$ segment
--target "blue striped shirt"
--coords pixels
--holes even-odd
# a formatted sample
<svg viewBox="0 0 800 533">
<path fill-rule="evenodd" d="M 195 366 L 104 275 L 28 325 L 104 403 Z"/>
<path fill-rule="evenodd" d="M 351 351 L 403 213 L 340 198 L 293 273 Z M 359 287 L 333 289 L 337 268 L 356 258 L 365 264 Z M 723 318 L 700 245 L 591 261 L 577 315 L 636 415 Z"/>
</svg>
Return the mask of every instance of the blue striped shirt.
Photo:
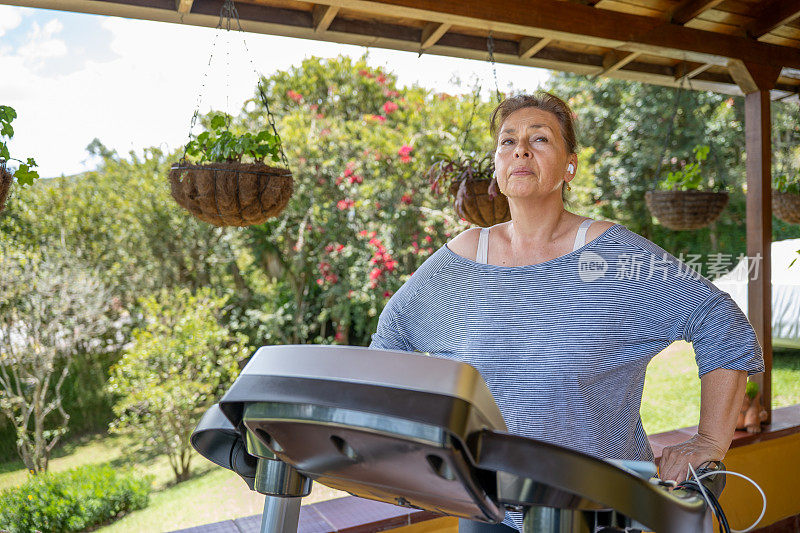
<svg viewBox="0 0 800 533">
<path fill-rule="evenodd" d="M 590 242 L 565 255 L 534 265 L 510 267 L 479 263 L 459 255 L 444 246 L 431 255 L 389 301 L 380 316 L 376 333 L 372 337 L 371 348 L 424 352 L 468 363 L 480 371 L 500 408 L 510 432 L 550 442 L 602 458 L 653 460 L 653 455 L 639 415 L 646 368 L 651 359 L 677 339 L 693 343 L 700 376 L 717 368 L 744 370 L 751 374 L 764 371 L 762 351 L 750 323 L 728 294 L 652 242 L 616 223 Z M 504 523 L 521 530 L 521 514 L 508 513 Z"/>
</svg>

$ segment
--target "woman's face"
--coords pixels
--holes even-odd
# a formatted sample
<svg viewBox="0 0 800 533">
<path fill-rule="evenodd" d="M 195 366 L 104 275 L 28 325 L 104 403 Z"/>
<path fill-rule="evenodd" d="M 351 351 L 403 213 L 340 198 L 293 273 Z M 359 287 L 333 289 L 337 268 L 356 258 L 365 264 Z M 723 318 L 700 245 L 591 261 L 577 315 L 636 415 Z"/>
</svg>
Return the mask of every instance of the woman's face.
<svg viewBox="0 0 800 533">
<path fill-rule="evenodd" d="M 533 196 L 544 196 L 558 191 L 560 197 L 561 184 L 572 179 L 577 165 L 577 155 L 568 153 L 557 117 L 550 112 L 528 107 L 520 109 L 509 115 L 501 125 L 495 155 L 495 166 L 499 189 L 510 198 L 519 198 Z M 568 166 L 572 162 L 573 170 L 568 172 Z"/>
</svg>

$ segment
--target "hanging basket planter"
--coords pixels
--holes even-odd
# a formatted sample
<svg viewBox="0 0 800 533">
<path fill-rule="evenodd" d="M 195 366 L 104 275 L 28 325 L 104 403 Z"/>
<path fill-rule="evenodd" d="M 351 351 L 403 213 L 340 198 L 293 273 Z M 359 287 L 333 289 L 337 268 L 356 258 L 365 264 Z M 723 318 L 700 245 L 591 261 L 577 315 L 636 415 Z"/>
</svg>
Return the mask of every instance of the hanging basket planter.
<svg viewBox="0 0 800 533">
<path fill-rule="evenodd" d="M 9 193 L 13 178 L 12 174 L 6 169 L 5 165 L 0 165 L 0 213 L 4 210 L 5 206 Z"/>
<path fill-rule="evenodd" d="M 483 227 L 488 227 L 511 220 L 510 210 L 507 197 L 501 193 L 493 176 L 494 168 L 491 154 L 480 158 L 466 156 L 454 159 L 442 155 L 429 169 L 427 175 L 433 191 L 438 192 L 445 187 L 454 201 L 454 208 L 457 215 L 471 223 Z"/>
<path fill-rule="evenodd" d="M 458 215 L 472 224 L 484 227 L 488 227 L 511 220 L 510 210 L 507 197 L 497 190 L 496 181 L 489 178 L 467 178 L 451 184 L 450 192 L 454 199 L 454 209 Z"/>
<path fill-rule="evenodd" d="M 247 226 L 261 224 L 269 219 L 278 215 L 284 210 L 293 192 L 293 181 L 291 172 L 287 169 L 269 166 L 262 163 L 211 163 L 202 165 L 178 164 L 172 166 L 169 176 L 171 193 L 176 202 L 197 218 L 217 226 Z"/>
<path fill-rule="evenodd" d="M 772 209 L 776 217 L 785 222 L 793 224 L 800 224 L 800 194 L 791 192 L 780 192 L 774 189 L 772 190 Z"/>
<path fill-rule="evenodd" d="M 700 190 L 687 190 L 685 191 L 647 191 L 645 197 L 646 203 L 651 212 L 658 220 L 661 225 L 673 230 L 690 230 L 702 228 L 714 222 L 720 215 L 729 202 L 729 196 L 727 192 L 706 191 Z"/>
</svg>

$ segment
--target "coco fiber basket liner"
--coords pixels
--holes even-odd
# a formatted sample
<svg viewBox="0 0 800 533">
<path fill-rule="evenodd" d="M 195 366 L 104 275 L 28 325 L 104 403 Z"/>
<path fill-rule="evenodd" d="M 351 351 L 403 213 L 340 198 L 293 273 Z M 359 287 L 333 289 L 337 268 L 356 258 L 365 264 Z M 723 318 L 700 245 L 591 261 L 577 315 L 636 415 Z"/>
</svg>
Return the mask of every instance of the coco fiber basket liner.
<svg viewBox="0 0 800 533">
<path fill-rule="evenodd" d="M 690 230 L 704 227 L 716 220 L 728 203 L 729 197 L 727 192 L 689 190 L 687 191 L 647 191 L 645 197 L 647 205 L 651 212 L 658 220 L 661 225 L 674 230 Z"/>
<path fill-rule="evenodd" d="M 788 192 L 779 192 L 773 189 L 772 194 L 772 204 L 773 212 L 777 218 L 785 222 L 795 224 L 800 224 L 800 194 Z"/>
<path fill-rule="evenodd" d="M 203 165 L 174 164 L 169 175 L 172 195 L 176 202 L 199 219 L 217 226 L 247 226 L 260 224 L 281 213 L 286 206 L 293 192 L 293 181 L 291 173 L 288 169 L 268 166 L 261 163 L 214 163 Z"/>
<path fill-rule="evenodd" d="M 507 197 L 498 191 L 496 196 L 492 199 L 488 192 L 492 179 L 472 179 L 468 178 L 457 184 L 453 184 L 451 192 L 455 197 L 454 207 L 457 214 L 471 223 L 483 227 L 488 227 L 511 220 L 510 210 Z"/>
<path fill-rule="evenodd" d="M 4 210 L 6 201 L 9 193 L 12 180 L 12 175 L 4 166 L 0 166 L 0 213 Z"/>
</svg>

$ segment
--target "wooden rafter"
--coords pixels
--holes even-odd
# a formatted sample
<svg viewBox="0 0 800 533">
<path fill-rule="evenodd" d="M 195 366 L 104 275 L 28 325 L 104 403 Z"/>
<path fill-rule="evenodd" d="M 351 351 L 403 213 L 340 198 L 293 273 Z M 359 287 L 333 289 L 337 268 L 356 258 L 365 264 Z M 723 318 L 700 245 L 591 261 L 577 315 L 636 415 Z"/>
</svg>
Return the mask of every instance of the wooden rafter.
<svg viewBox="0 0 800 533">
<path fill-rule="evenodd" d="M 336 6 L 328 5 L 315 5 L 312 10 L 312 23 L 315 32 L 320 33 L 326 31 L 340 9 Z"/>
<path fill-rule="evenodd" d="M 671 13 L 671 22 L 682 25 L 697 17 L 705 11 L 711 9 L 722 2 L 724 0 L 685 0 Z"/>
<path fill-rule="evenodd" d="M 425 50 L 434 45 L 448 30 L 451 26 L 450 24 L 442 23 L 432 23 L 427 24 L 423 29 L 420 44 L 420 49 Z"/>
<path fill-rule="evenodd" d="M 526 37 L 519 42 L 518 53 L 519 58 L 524 59 L 534 56 L 552 41 L 548 38 L 534 38 Z"/>
<path fill-rule="evenodd" d="M 607 53 L 603 58 L 603 66 L 598 75 L 607 75 L 620 69 L 628 64 L 641 55 L 639 52 L 624 52 L 620 53 L 612 50 Z"/>
<path fill-rule="evenodd" d="M 800 0 L 774 0 L 760 7 L 758 11 L 758 17 L 746 28 L 748 35 L 758 38 L 763 36 L 780 26 L 787 24 L 800 17 Z"/>
<path fill-rule="evenodd" d="M 193 4 L 193 0 L 175 0 L 175 8 L 178 13 L 184 15 L 190 13 Z"/>
</svg>

